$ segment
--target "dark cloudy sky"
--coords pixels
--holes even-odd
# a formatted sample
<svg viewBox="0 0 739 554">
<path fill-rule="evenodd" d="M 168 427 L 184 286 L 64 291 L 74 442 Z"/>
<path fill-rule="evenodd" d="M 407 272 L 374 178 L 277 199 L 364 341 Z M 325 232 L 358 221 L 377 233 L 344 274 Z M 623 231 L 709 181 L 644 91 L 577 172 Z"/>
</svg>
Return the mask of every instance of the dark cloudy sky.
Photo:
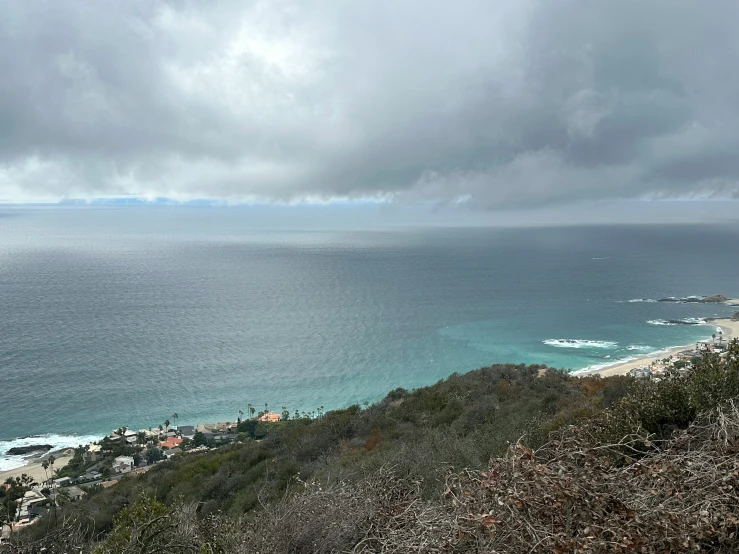
<svg viewBox="0 0 739 554">
<path fill-rule="evenodd" d="M 736 199 L 739 195 L 739 32 L 739 3 L 734 0 L 500 0 L 440 2 L 420 1 L 275 0 L 259 1 L 48 0 L 0 0 L 0 201 L 35 201 L 129 195 L 222 199 L 231 202 L 317 202 L 346 199 L 463 204 L 477 210 L 539 209 L 576 203 L 644 199 Z"/>
</svg>

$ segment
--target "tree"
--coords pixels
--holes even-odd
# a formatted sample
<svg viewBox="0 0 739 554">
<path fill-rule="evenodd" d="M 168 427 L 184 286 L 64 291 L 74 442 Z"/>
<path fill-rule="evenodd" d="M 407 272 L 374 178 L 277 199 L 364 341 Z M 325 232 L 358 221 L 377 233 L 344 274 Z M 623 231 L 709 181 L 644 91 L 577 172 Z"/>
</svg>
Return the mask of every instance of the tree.
<svg viewBox="0 0 739 554">
<path fill-rule="evenodd" d="M 124 426 L 117 429 L 116 434 L 118 434 L 121 441 L 121 442 L 125 442 L 126 441 L 125 432 L 127 431 L 127 427 Z"/>
<path fill-rule="evenodd" d="M 244 411 L 240 410 L 238 411 L 239 415 L 237 423 L 240 424 L 243 416 L 243 412 Z"/>
<path fill-rule="evenodd" d="M 143 453 L 145 458 L 149 464 L 151 464 L 157 461 L 164 459 L 164 455 L 161 449 L 155 446 L 151 445 Z"/>
<path fill-rule="evenodd" d="M 248 406 L 250 416 L 253 418 L 256 410 L 255 409 L 250 403 Z"/>
<path fill-rule="evenodd" d="M 12 533 L 14 524 L 16 523 L 21 512 L 25 493 L 37 484 L 32 477 L 24 473 L 20 477 L 8 478 L 5 483 L 9 487 L 0 501 L 0 528 L 5 525 L 9 526 Z"/>
<path fill-rule="evenodd" d="M 148 552 L 171 552 L 176 551 L 165 547 L 169 541 L 162 540 L 174 529 L 166 505 L 150 497 L 143 492 L 137 501 L 121 510 L 113 519 L 114 527 L 96 551 L 103 553 L 131 553 L 144 554 Z"/>
<path fill-rule="evenodd" d="M 177 425 L 177 420 L 179 417 L 178 413 L 176 412 L 174 412 L 171 417 L 174 422 L 175 428 Z"/>
<path fill-rule="evenodd" d="M 169 419 L 165 419 L 164 424 L 166 431 L 164 432 L 168 432 L 169 431 L 169 427 L 170 423 Z"/>
<path fill-rule="evenodd" d="M 205 436 L 203 432 L 197 431 L 194 435 L 193 437 L 192 444 L 196 447 L 200 446 L 205 445 L 207 441 Z"/>
</svg>

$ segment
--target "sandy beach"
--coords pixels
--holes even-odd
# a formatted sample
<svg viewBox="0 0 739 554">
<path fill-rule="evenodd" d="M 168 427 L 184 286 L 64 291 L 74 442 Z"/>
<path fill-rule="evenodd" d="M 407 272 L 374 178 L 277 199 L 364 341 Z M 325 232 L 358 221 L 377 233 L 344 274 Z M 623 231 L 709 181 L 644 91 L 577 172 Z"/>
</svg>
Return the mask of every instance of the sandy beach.
<svg viewBox="0 0 739 554">
<path fill-rule="evenodd" d="M 13 478 L 26 474 L 34 478 L 35 481 L 39 483 L 47 479 L 47 474 L 41 464 L 45 458 L 39 458 L 30 461 L 27 465 L 10 470 L 0 472 L 0 483 L 5 482 L 6 479 Z M 73 453 L 73 449 L 68 449 L 61 452 L 57 452 L 53 453 L 55 457 L 54 469 L 61 469 L 72 459 Z"/>
<path fill-rule="evenodd" d="M 695 346 L 694 344 L 687 344 L 673 347 L 655 352 L 626 362 L 618 363 L 598 370 L 578 372 L 581 375 L 590 375 L 597 374 L 605 377 L 616 375 L 623 375 L 628 374 L 631 370 L 645 365 L 649 362 L 658 359 L 664 358 Z M 722 328 L 723 332 L 723 338 L 728 339 L 739 337 L 739 321 L 728 319 L 715 319 L 710 321 L 711 325 Z M 707 340 L 711 340 L 710 332 L 707 332 Z M 736 302 L 739 306 L 739 300 L 734 300 L 730 302 Z"/>
</svg>

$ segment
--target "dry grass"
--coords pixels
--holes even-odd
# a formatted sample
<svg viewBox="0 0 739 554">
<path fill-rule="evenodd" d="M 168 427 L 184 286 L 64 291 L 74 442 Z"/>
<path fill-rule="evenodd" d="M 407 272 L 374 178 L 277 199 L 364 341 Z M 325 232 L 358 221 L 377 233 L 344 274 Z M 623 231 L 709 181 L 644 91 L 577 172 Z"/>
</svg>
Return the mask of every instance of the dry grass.
<svg viewBox="0 0 739 554">
<path fill-rule="evenodd" d="M 595 553 L 739 552 L 739 406 L 732 402 L 701 417 L 686 430 L 661 443 L 654 443 L 648 434 L 637 432 L 612 445 L 600 443 L 602 421 L 568 428 L 551 435 L 548 443 L 534 451 L 520 443 L 512 446 L 505 456 L 493 460 L 485 471 L 449 472 L 445 496 L 432 502 L 422 500 L 420 483 L 396 478 L 391 468 L 382 469 L 358 480 L 326 486 L 316 482 L 304 483 L 305 492 L 267 505 L 259 513 L 237 520 L 216 516 L 198 519 L 192 506 L 181 506 L 168 515 L 175 524 L 162 527 L 168 535 L 156 538 L 162 552 L 192 552 L 232 554 L 313 553 L 505 553 L 564 552 Z M 64 527 L 38 544 L 16 544 L 10 552 L 27 553 L 90 552 L 80 529 Z M 144 552 L 132 541 L 122 552 Z"/>
</svg>

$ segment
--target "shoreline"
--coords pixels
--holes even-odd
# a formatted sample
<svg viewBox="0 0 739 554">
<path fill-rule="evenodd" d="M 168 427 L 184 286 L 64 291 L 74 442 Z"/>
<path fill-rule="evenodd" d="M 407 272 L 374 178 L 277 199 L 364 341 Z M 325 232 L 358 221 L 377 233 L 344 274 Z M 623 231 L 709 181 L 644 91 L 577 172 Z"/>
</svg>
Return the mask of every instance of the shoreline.
<svg viewBox="0 0 739 554">
<path fill-rule="evenodd" d="M 586 376 L 599 375 L 603 377 L 628 374 L 631 370 L 643 366 L 657 358 L 664 358 L 691 348 L 695 345 L 691 343 L 692 344 L 672 346 L 643 355 L 633 359 L 619 362 L 600 368 L 588 370 L 587 368 L 573 372 L 573 375 L 582 376 Z M 720 327 L 723 332 L 723 339 L 728 340 L 739 337 L 739 320 L 734 320 L 727 318 L 716 318 L 709 321 L 705 324 L 715 327 Z M 706 340 L 711 341 L 710 333 Z"/>
<path fill-rule="evenodd" d="M 33 477 L 36 482 L 40 484 L 47 479 L 47 470 L 42 467 L 42 463 L 52 454 L 55 458 L 54 470 L 58 470 L 66 466 L 73 457 L 74 450 L 70 448 L 66 448 L 53 451 L 50 451 L 42 456 L 29 458 L 24 465 L 8 470 L 0 471 L 0 483 L 4 483 L 6 479 L 11 478 L 19 477 L 23 474 Z M 49 469 L 48 476 L 53 477 Z"/>
<path fill-rule="evenodd" d="M 682 345 L 670 346 L 647 353 L 614 361 L 610 363 L 594 365 L 569 372 L 574 376 L 586 376 L 599 375 L 604 377 L 628 374 L 632 370 L 649 364 L 655 360 L 671 356 L 685 350 L 692 349 L 695 343 Z M 17 477 L 24 473 L 32 475 L 38 479 L 44 479 L 44 473 L 41 464 L 50 454 L 54 454 L 57 459 L 56 469 L 59 469 L 68 463 L 72 456 L 68 454 L 71 443 L 57 443 L 56 448 L 40 456 L 32 456 L 25 459 L 23 465 L 0 471 L 0 483 L 11 477 Z M 728 341 L 739 337 L 739 321 L 727 318 L 708 318 L 703 326 L 720 327 L 723 331 L 723 338 Z M 99 436 L 88 435 L 79 437 L 82 443 L 99 440 Z M 730 306 L 739 306 L 739 299 L 729 299 L 720 303 Z M 47 442 L 44 435 L 38 435 L 39 442 Z M 707 338 L 699 340 L 711 341 L 710 332 L 707 332 Z M 56 438 L 54 434 L 46 436 Z M 7 439 L 11 441 L 20 439 Z"/>
</svg>

